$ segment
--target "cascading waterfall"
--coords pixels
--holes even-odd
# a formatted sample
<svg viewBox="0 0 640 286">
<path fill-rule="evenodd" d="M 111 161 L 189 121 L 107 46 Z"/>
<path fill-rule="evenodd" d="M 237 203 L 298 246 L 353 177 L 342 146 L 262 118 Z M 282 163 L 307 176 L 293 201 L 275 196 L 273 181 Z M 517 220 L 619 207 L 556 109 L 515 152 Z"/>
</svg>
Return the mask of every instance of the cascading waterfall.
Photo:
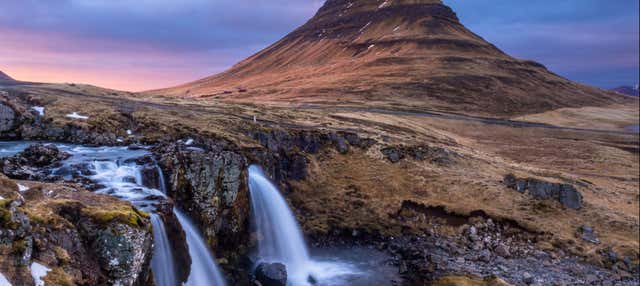
<svg viewBox="0 0 640 286">
<path fill-rule="evenodd" d="M 199 233 L 197 229 L 189 219 L 177 209 L 174 209 L 174 213 L 185 232 L 190 256 L 192 261 L 191 272 L 185 286 L 222 286 L 226 285 L 225 281 L 222 276 L 213 257 L 210 252 L 206 244 Z"/>
<path fill-rule="evenodd" d="M 288 276 L 288 285 L 298 286 L 303 285 L 310 285 L 310 277 L 321 285 L 340 285 L 344 282 L 338 282 L 339 277 L 357 274 L 357 270 L 345 263 L 315 261 L 311 259 L 300 229 L 292 212 L 289 208 L 285 199 L 257 165 L 251 165 L 249 169 L 249 186 L 251 198 L 253 220 L 258 234 L 258 262 L 278 262 L 286 265 Z"/>
<path fill-rule="evenodd" d="M 151 221 L 153 226 L 154 246 L 153 256 L 151 262 L 154 275 L 154 281 L 156 285 L 163 286 L 168 286 L 177 284 L 173 254 L 170 246 L 171 246 L 162 220 L 157 214 L 153 213 L 151 215 Z"/>
<path fill-rule="evenodd" d="M 62 170 L 72 170 L 74 165 L 90 164 L 94 174 L 87 177 L 105 187 L 95 192 L 111 195 L 131 202 L 135 205 L 151 213 L 151 222 L 153 226 L 154 244 L 152 263 L 155 285 L 162 286 L 177 286 L 176 272 L 171 245 L 162 220 L 155 212 L 154 203 L 158 203 L 157 197 L 166 198 L 165 179 L 158 165 L 156 163 L 161 191 L 143 186 L 141 167 L 135 164 L 134 159 L 148 154 L 147 150 L 131 150 L 121 147 L 89 147 L 57 145 L 61 149 L 73 155 L 65 161 Z M 190 274 L 186 286 L 225 286 L 226 284 L 216 264 L 214 259 L 197 229 L 184 214 L 174 209 L 174 213 L 185 232 L 187 237 L 187 243 L 192 262 Z"/>
</svg>

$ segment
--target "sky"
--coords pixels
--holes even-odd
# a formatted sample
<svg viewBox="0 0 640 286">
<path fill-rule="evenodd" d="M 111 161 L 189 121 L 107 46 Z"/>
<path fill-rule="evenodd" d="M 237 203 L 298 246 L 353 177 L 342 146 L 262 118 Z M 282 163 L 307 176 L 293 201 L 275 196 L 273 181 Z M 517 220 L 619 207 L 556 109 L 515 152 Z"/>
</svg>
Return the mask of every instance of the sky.
<svg viewBox="0 0 640 286">
<path fill-rule="evenodd" d="M 223 71 L 235 63 L 276 41 L 311 17 L 324 1 L 320 0 L 15 0 L 0 0 L 0 70 L 19 80 L 46 82 L 77 82 L 124 90 L 137 91 L 166 87 L 191 81 Z M 553 71 L 572 80 L 604 88 L 637 84 L 639 76 L 639 35 L 638 20 L 639 0 L 445 0 L 457 13 L 463 24 L 476 33 L 515 57 L 541 62 Z"/>
</svg>

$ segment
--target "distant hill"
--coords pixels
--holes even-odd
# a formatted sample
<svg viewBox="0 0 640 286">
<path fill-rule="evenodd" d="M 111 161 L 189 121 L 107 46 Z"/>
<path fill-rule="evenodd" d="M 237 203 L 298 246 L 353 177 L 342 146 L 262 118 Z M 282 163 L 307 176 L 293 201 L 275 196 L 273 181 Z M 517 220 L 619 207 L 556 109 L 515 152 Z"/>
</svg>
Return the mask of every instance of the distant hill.
<svg viewBox="0 0 640 286">
<path fill-rule="evenodd" d="M 638 85 L 634 86 L 623 86 L 612 89 L 612 91 L 614 91 L 622 94 L 634 96 L 640 96 L 640 89 Z"/>
<path fill-rule="evenodd" d="M 465 27 L 452 9 L 438 0 L 402 0 L 388 1 L 366 0 L 327 0 L 323 7 L 305 24 L 270 46 L 237 64 L 228 71 L 176 87 L 148 92 L 152 94 L 160 94 L 191 98 L 212 98 L 240 102 L 264 102 L 368 105 L 394 108 L 417 109 L 434 109 L 499 116 L 536 113 L 559 108 L 604 105 L 629 100 L 614 93 L 579 84 L 554 74 L 541 64 L 511 57 Z"/>
<path fill-rule="evenodd" d="M 15 80 L 6 74 L 4 72 L 0 71 L 0 81 L 15 81 Z"/>
</svg>

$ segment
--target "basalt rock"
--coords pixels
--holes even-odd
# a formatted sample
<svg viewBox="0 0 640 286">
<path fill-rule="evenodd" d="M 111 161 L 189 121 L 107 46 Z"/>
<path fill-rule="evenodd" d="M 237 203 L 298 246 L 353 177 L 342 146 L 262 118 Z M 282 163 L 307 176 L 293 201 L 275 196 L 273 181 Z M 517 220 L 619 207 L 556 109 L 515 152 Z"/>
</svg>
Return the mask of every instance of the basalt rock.
<svg viewBox="0 0 640 286">
<path fill-rule="evenodd" d="M 286 266 L 281 263 L 262 263 L 258 265 L 255 271 L 255 276 L 257 281 L 263 286 L 286 286 L 287 279 L 287 275 Z"/>
<path fill-rule="evenodd" d="M 574 186 L 569 184 L 555 183 L 545 181 L 533 178 L 524 179 L 515 177 L 513 174 L 507 174 L 503 180 L 503 184 L 510 188 L 520 192 L 528 191 L 528 194 L 534 198 L 540 200 L 551 199 L 556 200 L 566 207 L 573 209 L 578 209 L 582 208 L 582 196 L 578 190 Z"/>
<path fill-rule="evenodd" d="M 244 157 L 238 153 L 227 151 L 207 151 L 203 149 L 189 147 L 182 144 L 171 143 L 156 147 L 153 151 L 158 157 L 158 162 L 167 176 L 168 195 L 174 199 L 177 206 L 188 212 L 193 219 L 197 221 L 210 245 L 217 250 L 236 250 L 237 246 L 241 243 L 240 236 L 244 235 L 249 215 L 249 204 L 246 169 L 247 163 Z"/>
<path fill-rule="evenodd" d="M 54 145 L 34 144 L 25 149 L 23 152 L 19 153 L 12 157 L 5 158 L 0 161 L 0 170 L 6 175 L 12 178 L 27 180 L 45 180 L 49 179 L 49 172 L 46 168 L 51 167 L 70 156 L 69 154 L 60 151 Z"/>
<path fill-rule="evenodd" d="M 28 190 L 19 193 L 16 183 L 0 175 L 0 217 L 0 272 L 14 285 L 34 285 L 28 267 L 35 261 L 52 270 L 43 279 L 47 285 L 102 285 L 147 286 L 151 281 L 150 261 L 152 252 L 152 240 L 151 225 L 146 214 L 139 212 L 128 203 L 105 195 L 95 194 L 73 185 L 31 183 Z"/>
<path fill-rule="evenodd" d="M 423 145 L 421 146 L 391 146 L 381 149 L 382 154 L 392 163 L 396 163 L 406 158 L 409 158 L 418 161 L 427 161 L 438 165 L 445 166 L 452 164 L 457 156 L 457 154 L 449 150 L 437 147 Z"/>
</svg>

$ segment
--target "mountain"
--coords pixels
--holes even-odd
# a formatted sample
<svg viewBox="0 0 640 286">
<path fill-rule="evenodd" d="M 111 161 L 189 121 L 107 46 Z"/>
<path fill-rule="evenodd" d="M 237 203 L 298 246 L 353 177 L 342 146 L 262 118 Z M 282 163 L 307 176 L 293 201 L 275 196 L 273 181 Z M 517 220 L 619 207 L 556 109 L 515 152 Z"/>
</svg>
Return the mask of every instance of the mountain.
<svg viewBox="0 0 640 286">
<path fill-rule="evenodd" d="M 469 30 L 461 23 L 453 10 L 438 0 L 327 0 L 312 19 L 280 40 L 222 73 L 169 89 L 151 91 L 151 93 L 195 98 L 212 97 L 223 100 L 253 102 L 353 104 L 418 109 L 428 108 L 471 113 L 505 116 L 540 112 L 561 107 L 573 107 L 589 105 L 602 105 L 624 100 L 619 96 L 594 88 L 572 82 L 549 71 L 541 64 L 511 57 Z"/>
<path fill-rule="evenodd" d="M 633 96 L 640 96 L 640 89 L 638 85 L 634 85 L 636 86 L 623 86 L 612 89 L 612 91 L 623 94 Z"/>
<path fill-rule="evenodd" d="M 15 81 L 15 80 L 6 74 L 4 72 L 0 71 L 0 81 Z"/>
</svg>

